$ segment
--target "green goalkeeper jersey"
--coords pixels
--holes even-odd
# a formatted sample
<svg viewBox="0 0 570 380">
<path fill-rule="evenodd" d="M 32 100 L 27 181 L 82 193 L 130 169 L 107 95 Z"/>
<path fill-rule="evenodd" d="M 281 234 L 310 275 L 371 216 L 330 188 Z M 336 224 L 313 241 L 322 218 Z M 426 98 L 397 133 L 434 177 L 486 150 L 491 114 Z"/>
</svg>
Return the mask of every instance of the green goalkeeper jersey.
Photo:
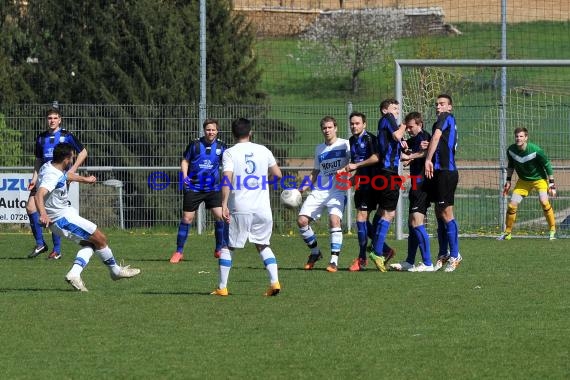
<svg viewBox="0 0 570 380">
<path fill-rule="evenodd" d="M 528 142 L 525 150 L 523 151 L 519 150 L 516 144 L 512 144 L 507 150 L 508 164 L 508 168 L 514 168 L 519 178 L 524 180 L 531 181 L 542 179 L 547 179 L 549 175 L 553 175 L 553 169 L 550 161 L 543 151 L 538 145 Z"/>
</svg>

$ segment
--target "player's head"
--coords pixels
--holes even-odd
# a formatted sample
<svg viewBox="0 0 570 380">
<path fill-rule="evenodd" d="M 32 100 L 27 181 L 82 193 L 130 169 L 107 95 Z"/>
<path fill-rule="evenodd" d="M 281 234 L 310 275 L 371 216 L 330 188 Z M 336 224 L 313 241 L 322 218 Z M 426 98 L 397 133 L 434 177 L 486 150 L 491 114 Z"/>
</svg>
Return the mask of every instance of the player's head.
<svg viewBox="0 0 570 380">
<path fill-rule="evenodd" d="M 68 159 L 70 164 L 72 162 L 75 154 L 75 149 L 71 144 L 67 143 L 61 143 L 56 145 L 55 150 L 54 148 L 52 162 L 58 164 L 63 162 Z"/>
<path fill-rule="evenodd" d="M 326 116 L 321 119 L 320 125 L 321 131 L 324 137 L 326 143 L 330 143 L 335 141 L 337 136 L 336 137 L 337 129 L 337 123 L 335 118 L 331 116 Z"/>
<path fill-rule="evenodd" d="M 217 138 L 219 131 L 219 124 L 217 119 L 210 118 L 203 121 L 203 128 L 204 136 L 208 142 L 212 142 L 213 141 Z"/>
<path fill-rule="evenodd" d="M 393 98 L 389 98 L 382 101 L 380 105 L 380 110 L 383 115 L 390 113 L 394 115 L 395 118 L 398 118 L 400 111 L 399 101 Z"/>
<path fill-rule="evenodd" d="M 404 123 L 409 134 L 413 136 L 415 136 L 419 133 L 420 133 L 423 127 L 423 119 L 421 113 L 417 112 L 414 111 L 409 113 L 405 116 Z"/>
<path fill-rule="evenodd" d="M 523 127 L 516 127 L 514 131 L 515 142 L 517 146 L 523 148 L 525 147 L 528 140 L 528 132 L 527 128 Z"/>
<path fill-rule="evenodd" d="M 366 128 L 366 115 L 360 112 L 352 112 L 349 116 L 349 118 L 350 128 L 353 135 L 357 136 L 361 135 Z"/>
<path fill-rule="evenodd" d="M 46 111 L 46 118 L 48 126 L 49 129 L 53 131 L 58 129 L 60 125 L 61 121 L 61 114 L 59 110 L 55 108 L 51 108 Z"/>
<path fill-rule="evenodd" d="M 444 113 L 445 112 L 450 113 L 452 110 L 453 102 L 451 96 L 447 94 L 441 94 L 437 96 L 436 101 L 435 108 L 436 106 L 436 114 Z"/>
<path fill-rule="evenodd" d="M 231 127 L 232 129 L 232 133 L 235 138 L 239 140 L 250 136 L 251 132 L 251 121 L 245 118 L 240 118 L 235 120 L 234 120 Z"/>
</svg>

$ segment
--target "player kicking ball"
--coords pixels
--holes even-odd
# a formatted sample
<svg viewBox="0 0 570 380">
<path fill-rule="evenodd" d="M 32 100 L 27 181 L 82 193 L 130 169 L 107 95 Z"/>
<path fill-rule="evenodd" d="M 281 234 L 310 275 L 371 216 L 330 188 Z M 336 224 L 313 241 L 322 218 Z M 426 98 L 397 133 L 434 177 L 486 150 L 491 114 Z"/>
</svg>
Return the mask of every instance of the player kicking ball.
<svg viewBox="0 0 570 380">
<path fill-rule="evenodd" d="M 94 251 L 109 269 L 112 280 L 134 277 L 140 273 L 140 269 L 132 268 L 118 265 L 111 250 L 108 246 L 106 236 L 90 221 L 81 217 L 76 209 L 70 205 L 68 194 L 67 183 L 72 181 L 93 184 L 97 179 L 93 176 L 84 177 L 67 171 L 72 165 L 75 155 L 75 151 L 72 145 L 62 142 L 55 147 L 52 161 L 44 164 L 40 170 L 38 184 L 38 190 L 35 196 L 36 204 L 40 215 L 39 219 L 42 224 L 50 228 L 53 233 L 78 243 L 82 248 L 78 251 L 72 267 L 65 277 L 66 281 L 76 290 L 84 292 L 88 291 L 81 278 L 81 274 L 89 262 Z"/>
</svg>

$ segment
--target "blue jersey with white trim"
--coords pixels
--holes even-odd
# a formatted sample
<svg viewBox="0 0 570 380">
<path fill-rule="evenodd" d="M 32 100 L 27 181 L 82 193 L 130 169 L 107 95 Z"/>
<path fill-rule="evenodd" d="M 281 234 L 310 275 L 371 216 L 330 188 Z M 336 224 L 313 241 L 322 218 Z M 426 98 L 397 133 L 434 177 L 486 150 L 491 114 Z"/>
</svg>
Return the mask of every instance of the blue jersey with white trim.
<svg viewBox="0 0 570 380">
<path fill-rule="evenodd" d="M 190 178 L 190 185 L 185 186 L 185 189 L 197 192 L 220 191 L 220 180 L 221 174 L 222 156 L 227 147 L 225 143 L 217 139 L 211 143 L 207 142 L 205 138 L 203 137 L 195 140 L 186 147 L 182 158 L 189 162 L 188 175 Z"/>
<path fill-rule="evenodd" d="M 351 152 L 351 163 L 358 163 L 364 161 L 373 155 L 378 153 L 377 143 L 377 139 L 375 135 L 370 133 L 365 130 L 363 133 L 358 136 L 352 135 L 349 140 Z M 373 177 L 377 171 L 377 165 L 368 166 L 357 168 L 355 175 Z M 360 189 L 367 188 L 371 185 L 368 184 L 360 185 Z"/>
<path fill-rule="evenodd" d="M 458 136 L 457 135 L 457 128 L 455 119 L 453 114 L 444 112 L 438 115 L 437 121 L 434 124 L 432 130 L 432 137 L 438 128 L 442 133 L 436 150 L 432 160 L 434 164 L 434 170 L 441 170 L 456 171 L 457 167 L 455 161 L 455 156 Z"/>
<path fill-rule="evenodd" d="M 35 157 L 41 159 L 42 165 L 52 160 L 54 148 L 60 143 L 67 143 L 71 144 L 77 153 L 80 153 L 84 148 L 80 141 L 70 132 L 61 128 L 52 133 L 51 131 L 45 131 L 39 134 L 36 139 L 35 150 Z"/>
<path fill-rule="evenodd" d="M 401 146 L 399 141 L 396 141 L 393 137 L 393 133 L 399 129 L 396 119 L 392 113 L 387 113 L 381 117 L 378 123 L 378 148 L 380 161 L 379 163 L 379 167 L 390 171 L 397 172 L 399 163 Z"/>
<path fill-rule="evenodd" d="M 431 137 L 429 133 L 422 129 L 419 133 L 415 136 L 410 137 L 407 141 L 408 148 L 413 152 L 411 153 L 417 153 L 422 151 L 421 144 L 424 141 L 430 141 Z M 410 171 L 410 175 L 419 176 L 417 183 L 423 181 L 423 177 L 425 169 L 425 157 L 412 160 L 409 167 Z"/>
</svg>

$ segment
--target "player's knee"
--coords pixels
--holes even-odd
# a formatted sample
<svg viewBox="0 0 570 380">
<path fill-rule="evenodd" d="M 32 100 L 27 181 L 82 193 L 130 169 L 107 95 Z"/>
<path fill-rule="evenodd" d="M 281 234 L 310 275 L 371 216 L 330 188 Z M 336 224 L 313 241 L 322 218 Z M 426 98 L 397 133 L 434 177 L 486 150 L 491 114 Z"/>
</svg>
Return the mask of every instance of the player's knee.
<svg viewBox="0 0 570 380">
<path fill-rule="evenodd" d="M 545 212 L 550 210 L 551 208 L 551 203 L 550 205 L 549 200 L 541 200 L 540 203 L 542 208 Z"/>
<path fill-rule="evenodd" d="M 507 208 L 507 214 L 512 214 L 510 215 L 516 214 L 518 206 L 510 203 Z"/>
<path fill-rule="evenodd" d="M 297 224 L 299 228 L 303 228 L 309 225 L 309 220 L 306 216 L 300 215 L 297 220 Z"/>
<path fill-rule="evenodd" d="M 97 229 L 91 236 L 89 240 L 93 243 L 96 249 L 101 249 L 107 246 L 108 245 L 107 241 L 107 237 L 105 236 L 101 230 Z"/>
<path fill-rule="evenodd" d="M 35 204 L 34 198 L 32 197 L 31 196 L 28 200 L 28 201 L 25 208 L 27 213 L 30 214 L 31 214 L 37 211 Z"/>
</svg>

